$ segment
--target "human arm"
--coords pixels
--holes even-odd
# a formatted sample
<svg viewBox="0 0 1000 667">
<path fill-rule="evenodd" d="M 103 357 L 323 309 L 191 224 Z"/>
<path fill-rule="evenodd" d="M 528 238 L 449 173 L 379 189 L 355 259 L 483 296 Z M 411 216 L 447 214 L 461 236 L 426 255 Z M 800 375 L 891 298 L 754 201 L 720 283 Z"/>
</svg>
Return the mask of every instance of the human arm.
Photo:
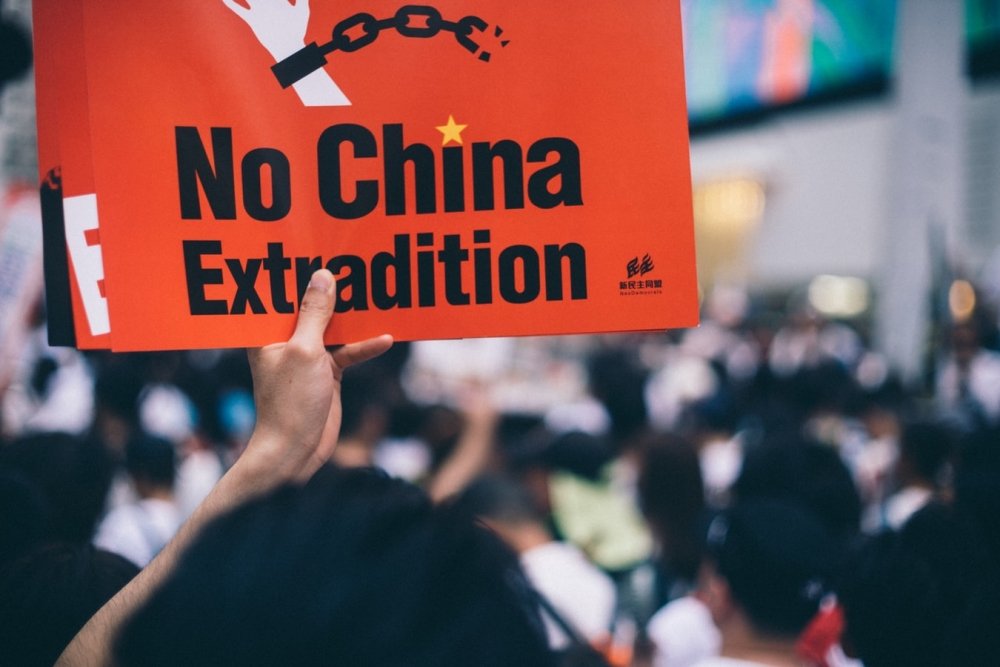
<svg viewBox="0 0 1000 667">
<path fill-rule="evenodd" d="M 465 393 L 466 398 L 463 408 L 465 424 L 454 450 L 443 463 L 428 485 L 428 493 L 435 502 L 439 502 L 459 493 L 486 469 L 493 455 L 499 414 L 489 398 L 484 387 L 475 386 Z"/>
<path fill-rule="evenodd" d="M 323 346 L 323 335 L 333 312 L 335 288 L 333 277 L 327 270 L 315 273 L 301 304 L 295 331 L 289 341 L 249 351 L 257 414 L 257 423 L 246 450 L 181 528 L 175 537 L 145 569 L 92 617 L 63 652 L 56 665 L 111 665 L 111 652 L 115 636 L 124 622 L 172 572 L 179 558 L 204 526 L 216 517 L 257 496 L 288 482 L 304 482 L 328 459 L 335 446 L 340 424 L 340 382 L 343 369 L 379 355 L 391 346 L 391 337 L 382 336 L 342 347 L 330 353 Z"/>
</svg>

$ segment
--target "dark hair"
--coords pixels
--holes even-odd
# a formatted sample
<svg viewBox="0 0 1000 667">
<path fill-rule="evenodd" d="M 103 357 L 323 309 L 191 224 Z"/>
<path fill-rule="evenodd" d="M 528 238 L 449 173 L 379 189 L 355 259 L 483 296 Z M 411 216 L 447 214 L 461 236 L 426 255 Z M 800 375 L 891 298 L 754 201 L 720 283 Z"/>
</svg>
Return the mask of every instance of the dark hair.
<svg viewBox="0 0 1000 667">
<path fill-rule="evenodd" d="M 976 526 L 985 544 L 991 551 L 994 562 L 1000 561 L 1000 429 L 977 431 L 963 439 L 955 477 L 955 510 Z"/>
<path fill-rule="evenodd" d="M 767 441 L 759 446 L 748 448 L 740 474 L 733 487 L 737 499 L 760 498 L 782 499 L 805 508 L 821 520 L 828 531 L 835 537 L 850 538 L 858 532 L 862 506 L 860 497 L 850 472 L 838 454 L 831 447 L 799 438 L 780 438 Z"/>
<path fill-rule="evenodd" d="M 97 408 L 108 412 L 124 420 L 133 428 L 139 424 L 139 399 L 145 380 L 142 370 L 146 358 L 139 355 L 117 355 L 99 366 L 95 381 L 94 393 Z"/>
<path fill-rule="evenodd" d="M 968 665 L 991 664 L 1000 653 L 1000 635 L 995 631 L 1000 625 L 1000 550 L 1000 430 L 994 429 L 970 433 L 962 440 L 955 478 L 955 514 L 968 533 L 977 538 L 981 551 L 976 559 L 969 558 L 962 568 L 973 573 L 974 586 L 964 613 L 954 621 L 955 632 L 945 649 L 946 665 L 964 666 Z"/>
<path fill-rule="evenodd" d="M 944 648 L 958 616 L 965 607 L 971 589 L 978 585 L 977 570 L 968 566 L 969 555 L 976 548 L 945 506 L 931 504 L 920 510 L 897 532 L 887 531 L 873 538 L 851 558 L 837 593 L 845 611 L 847 639 L 867 667 L 915 667 L 940 665 L 945 656 Z"/>
<path fill-rule="evenodd" d="M 678 436 L 661 434 L 649 438 L 642 443 L 642 463 L 638 480 L 639 504 L 644 515 L 661 541 L 666 566 L 672 574 L 694 582 L 703 554 L 703 522 L 706 509 L 703 483 L 697 450 L 691 442 Z"/>
<path fill-rule="evenodd" d="M 1000 655 L 1000 636 L 995 629 L 1000 626 L 1000 575 L 993 564 L 993 572 L 977 582 L 963 613 L 954 620 L 943 651 L 942 665 L 949 667 L 987 666 L 995 664 L 997 655 Z"/>
<path fill-rule="evenodd" d="M 98 518 L 103 510 L 106 496 L 111 483 L 113 467 L 109 456 L 102 446 L 94 441 L 60 433 L 47 433 L 23 437 L 0 449 L 0 469 L 16 472 L 34 484 L 43 495 L 50 511 L 50 539 L 72 542 L 86 542 L 91 539 Z"/>
<path fill-rule="evenodd" d="M 141 433 L 130 438 L 126 445 L 125 454 L 125 466 L 130 476 L 137 480 L 141 480 L 160 486 L 173 487 L 176 475 L 176 453 L 173 444 L 166 439 Z"/>
<path fill-rule="evenodd" d="M 571 431 L 553 436 L 538 454 L 535 460 L 547 469 L 568 472 L 579 477 L 593 481 L 599 481 L 605 468 L 615 457 L 615 450 L 611 443 L 605 438 L 578 431 Z"/>
<path fill-rule="evenodd" d="M 789 638 L 797 637 L 817 612 L 821 598 L 829 589 L 840 565 L 841 552 L 836 541 L 831 538 L 817 518 L 805 510 L 786 502 L 753 499 L 739 502 L 716 517 L 709 526 L 708 537 L 709 556 L 720 576 L 727 581 L 732 597 L 742 607 L 754 629 L 765 635 Z"/>
<path fill-rule="evenodd" d="M 376 370 L 365 365 L 349 367 L 344 371 L 342 379 L 342 417 L 340 435 L 344 438 L 358 435 L 368 415 L 374 412 L 385 414 L 387 420 L 388 409 L 382 397 L 381 385 L 385 383 Z"/>
<path fill-rule="evenodd" d="M 22 555 L 45 540 L 49 532 L 49 510 L 48 503 L 43 493 L 33 481 L 18 471 L 0 470 L 0 566 Z"/>
<path fill-rule="evenodd" d="M 88 619 L 138 573 L 138 567 L 119 555 L 97 549 L 88 544 L 59 543 L 40 548 L 9 564 L 0 571 L 0 649 L 5 664 L 24 666 L 42 665 L 51 666 Z"/>
<path fill-rule="evenodd" d="M 327 466 L 303 487 L 287 486 L 243 506 L 209 524 L 180 560 L 174 574 L 127 623 L 114 650 L 120 665 L 293 665 L 322 664 L 387 666 L 408 665 L 550 665 L 552 659 L 515 556 L 487 531 L 455 508 L 433 506 L 422 490 L 366 470 L 337 470 Z"/>
<path fill-rule="evenodd" d="M 645 399 L 645 385 L 648 378 L 648 372 L 641 364 L 633 352 L 621 349 L 609 349 L 596 352 L 587 363 L 590 388 L 593 394 L 604 406 L 608 412 L 611 422 L 611 434 L 617 445 L 641 432 L 648 426 L 648 414 Z"/>
<path fill-rule="evenodd" d="M 31 43 L 27 31 L 20 25 L 0 18 L 0 91 L 1 93 L 5 84 L 22 76 L 30 67 L 32 62 Z"/>
<path fill-rule="evenodd" d="M 941 472 L 953 453 L 955 441 L 954 433 L 943 424 L 925 421 L 908 424 L 904 429 L 900 441 L 900 458 L 907 462 L 912 473 L 927 481 L 937 484 Z"/>
<path fill-rule="evenodd" d="M 474 516 L 515 524 L 524 523 L 535 523 L 544 525 L 545 520 L 529 492 L 515 481 L 495 475 L 479 477 L 465 489 L 455 501 L 463 510 Z"/>
<path fill-rule="evenodd" d="M 860 393 L 857 382 L 846 367 L 838 361 L 827 358 L 815 366 L 799 368 L 789 380 L 789 397 L 795 406 L 800 409 L 802 415 L 807 415 L 823 410 L 842 411 L 848 406 L 855 402 Z"/>
</svg>

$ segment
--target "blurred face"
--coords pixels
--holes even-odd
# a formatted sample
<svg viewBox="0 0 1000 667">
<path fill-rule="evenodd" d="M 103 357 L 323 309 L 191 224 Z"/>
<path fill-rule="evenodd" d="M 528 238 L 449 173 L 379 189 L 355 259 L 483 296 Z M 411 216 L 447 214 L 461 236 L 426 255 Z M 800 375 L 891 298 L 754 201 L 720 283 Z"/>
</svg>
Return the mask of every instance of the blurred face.
<svg viewBox="0 0 1000 667">
<path fill-rule="evenodd" d="M 898 435 L 899 429 L 899 423 L 897 415 L 891 410 L 879 408 L 873 408 L 864 415 L 864 424 L 870 436 L 875 439 L 886 437 L 890 437 Z"/>
</svg>

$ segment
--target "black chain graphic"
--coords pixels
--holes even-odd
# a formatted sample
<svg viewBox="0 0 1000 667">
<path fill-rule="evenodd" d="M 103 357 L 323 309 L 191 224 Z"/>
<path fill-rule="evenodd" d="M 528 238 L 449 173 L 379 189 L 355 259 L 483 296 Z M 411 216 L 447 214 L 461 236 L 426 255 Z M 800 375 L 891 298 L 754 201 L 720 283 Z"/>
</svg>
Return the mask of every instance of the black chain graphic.
<svg viewBox="0 0 1000 667">
<path fill-rule="evenodd" d="M 327 61 L 326 55 L 338 51 L 350 54 L 373 43 L 383 31 L 395 29 L 401 36 L 417 38 L 431 38 L 443 32 L 452 33 L 459 44 L 483 62 L 489 62 L 492 54 L 474 39 L 473 33 L 485 33 L 489 24 L 478 16 L 470 15 L 453 22 L 444 19 L 437 8 L 423 5 L 404 5 L 398 10 L 392 18 L 378 19 L 368 13 L 358 13 L 339 22 L 332 30 L 331 41 L 321 46 L 313 42 L 274 65 L 271 69 L 283 88 L 287 88 L 311 73 L 323 67 Z M 499 26 L 494 29 L 494 36 L 499 38 L 503 31 Z M 352 38 L 349 33 L 360 27 L 361 33 Z M 509 43 L 506 39 L 499 43 L 503 48 Z"/>
</svg>

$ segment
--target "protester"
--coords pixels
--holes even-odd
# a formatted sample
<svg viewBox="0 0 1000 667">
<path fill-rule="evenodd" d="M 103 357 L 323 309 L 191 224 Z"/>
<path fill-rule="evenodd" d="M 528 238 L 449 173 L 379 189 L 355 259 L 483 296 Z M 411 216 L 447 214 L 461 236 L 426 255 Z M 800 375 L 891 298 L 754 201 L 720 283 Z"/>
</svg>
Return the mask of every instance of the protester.
<svg viewBox="0 0 1000 667">
<path fill-rule="evenodd" d="M 545 623 L 549 644 L 552 648 L 562 650 L 569 647 L 571 640 L 563 626 L 567 625 L 594 645 L 608 642 L 615 614 L 615 587 L 613 581 L 596 567 L 573 545 L 555 540 L 527 491 L 511 480 L 498 477 L 482 477 L 467 488 L 457 500 L 460 506 L 479 518 L 494 531 L 518 554 L 521 565 L 529 581 L 546 601 L 542 616 Z"/>
<path fill-rule="evenodd" d="M 708 556 L 701 576 L 699 596 L 708 607 L 721 635 L 720 657 L 703 659 L 695 664 L 699 667 L 730 667 L 758 665 L 799 665 L 802 661 L 796 649 L 799 636 L 819 610 L 820 602 L 830 587 L 840 564 L 840 549 L 818 520 L 804 510 L 786 502 L 753 499 L 740 502 L 714 519 L 708 529 Z"/>
<path fill-rule="evenodd" d="M 917 422 L 905 427 L 900 440 L 900 454 L 895 466 L 894 477 L 898 488 L 885 501 L 882 512 L 884 523 L 889 528 L 898 529 L 916 512 L 941 493 L 945 486 L 944 476 L 954 449 L 954 437 L 951 431 L 943 425 L 931 422 L 923 423 Z"/>
<path fill-rule="evenodd" d="M 697 451 L 691 442 L 677 436 L 660 435 L 651 437 L 642 445 L 642 460 L 638 482 L 639 502 L 644 517 L 649 524 L 657 545 L 658 559 L 666 574 L 669 600 L 679 597 L 693 591 L 704 552 L 704 526 L 707 519 L 705 493 Z"/>
<path fill-rule="evenodd" d="M 707 606 L 693 594 L 705 551 L 704 537 L 707 507 L 698 454 L 693 444 L 679 436 L 652 436 L 643 446 L 642 464 L 638 484 L 640 505 L 657 543 L 658 561 L 662 568 L 667 601 L 648 621 L 647 633 L 653 645 L 652 663 L 656 667 L 688 667 L 706 658 L 718 655 L 721 639 Z"/>
<path fill-rule="evenodd" d="M 376 382 L 392 400 L 378 398 L 376 410 L 342 432 L 343 453 L 364 452 L 356 462 L 381 464 L 385 435 L 421 453 L 423 464 L 403 466 L 440 500 L 457 494 L 482 471 L 514 475 L 528 487 L 541 512 L 553 510 L 552 537 L 567 539 L 618 577 L 621 613 L 648 629 L 658 645 L 700 636 L 687 621 L 711 616 L 690 591 L 697 541 L 686 542 L 667 532 L 671 522 L 692 525 L 676 507 L 651 532 L 660 546 L 655 552 L 669 577 L 649 578 L 650 541 L 637 510 L 652 505 L 641 499 L 647 417 L 664 414 L 661 395 L 650 390 L 650 370 L 659 381 L 684 365 L 685 355 L 704 354 L 674 336 L 650 335 L 582 342 L 574 351 L 597 349 L 593 390 L 604 399 L 604 428 L 591 419 L 591 433 L 535 434 L 510 447 L 504 434 L 516 417 L 475 407 L 453 396 L 448 408 L 406 403 L 399 395 L 398 363 Z M 891 504 L 916 490 L 926 499 L 955 500 L 955 509 L 982 539 L 991 532 L 991 499 L 975 470 L 987 470 L 985 448 L 960 449 L 953 487 L 949 469 L 918 453 L 905 453 L 900 422 L 921 396 L 912 388 L 897 389 L 897 398 L 886 398 L 880 380 L 862 379 L 859 357 L 849 349 L 826 351 L 783 376 L 770 367 L 769 332 L 781 327 L 779 319 L 751 309 L 744 324 L 726 328 L 727 345 L 753 345 L 760 353 L 743 361 L 757 366 L 738 369 L 714 356 L 697 358 L 713 379 L 700 398 L 688 398 L 674 413 L 672 425 L 703 443 L 723 445 L 725 466 L 710 465 L 715 481 L 702 503 L 724 509 L 753 495 L 803 503 L 819 514 L 842 542 L 857 534 L 857 497 L 841 461 L 846 463 L 863 490 L 869 531 L 883 525 Z M 4 504 L 2 547 L 10 560 L 60 535 L 77 543 L 91 539 L 100 513 L 135 500 L 130 484 L 118 483 L 114 501 L 103 500 L 113 462 L 130 435 L 142 426 L 141 406 L 148 387 L 171 386 L 176 405 L 187 404 L 188 437 L 178 451 L 191 461 L 191 443 L 211 471 L 198 486 L 204 489 L 245 450 L 255 467 L 272 448 L 259 430 L 270 422 L 262 415 L 251 443 L 246 442 L 254 420 L 247 363 L 230 353 L 190 352 L 121 357 L 91 352 L 79 367 L 97 378 L 98 416 L 90 431 L 106 445 L 84 444 L 67 436 L 36 436 L 35 443 L 69 439 L 78 444 L 27 452 L 19 441 L 0 446 L 0 499 Z M 996 607 L 996 560 L 977 567 L 983 589 L 960 610 L 969 628 L 981 627 Z M 965 641 L 948 645 L 949 660 L 991 653 L 982 640 L 966 632 Z M 244 461 L 218 487 L 247 494 L 249 464 Z M 771 447 L 782 432 L 790 444 L 817 437 L 823 443 L 783 449 Z M 662 474 L 651 488 L 663 496 L 682 488 Z M 239 502 L 220 502 L 218 488 L 207 501 L 211 516 Z M 77 481 L 67 472 L 79 447 L 94 454 L 78 460 Z M 359 389 L 352 394 L 360 406 L 367 403 L 373 390 Z M 976 354 L 987 353 L 990 336 L 977 336 Z M 946 383 L 940 384 L 939 406 L 947 407 Z M 656 607 L 664 607 L 656 623 L 645 623 Z M 144 577 L 152 577 L 162 568 L 155 559 Z M 975 428 L 975 421 L 952 420 L 958 427 Z M 873 400 L 879 407 L 877 420 L 869 419 Z M 190 530 L 183 529 L 179 544 L 191 541 Z M 44 370 L 47 362 L 39 358 L 28 365 Z M 577 361 L 583 393 L 584 358 Z M 194 526 L 205 524 L 204 509 L 195 517 Z M 952 408 L 929 417 L 955 417 Z M 683 644 L 673 644 L 675 664 Z M 531 424 L 541 424 L 545 414 L 537 414 Z"/>
<path fill-rule="evenodd" d="M 961 427 L 969 430 L 1000 425 L 1000 353 L 984 348 L 982 344 L 982 333 L 977 322 L 971 321 L 955 324 L 950 331 L 950 352 L 942 361 L 937 373 L 936 393 L 941 409 Z"/>
<path fill-rule="evenodd" d="M 222 476 L 225 470 L 222 457 L 216 447 L 206 437 L 196 436 L 187 440 L 181 448 L 180 461 L 177 468 L 175 488 L 175 498 L 182 517 L 187 518 L 204 499 Z"/>
<path fill-rule="evenodd" d="M 30 38 L 25 29 L 17 23 L 0 18 L 0 93 L 8 82 L 16 80 L 28 71 L 33 61 Z"/>
<path fill-rule="evenodd" d="M 121 556 L 83 544 L 59 542 L 40 547 L 0 569 L 0 654 L 3 664 L 20 667 L 50 667 L 87 620 L 138 573 L 138 567 Z"/>
<path fill-rule="evenodd" d="M 99 525 L 94 540 L 94 545 L 122 555 L 143 568 L 165 546 L 177 531 L 183 518 L 174 494 L 174 484 L 176 477 L 176 458 L 173 444 L 163 439 L 152 436 L 139 435 L 132 438 L 126 446 L 125 466 L 139 500 L 112 509 Z"/>
<path fill-rule="evenodd" d="M 941 505 L 929 505 L 912 516 L 899 531 L 888 531 L 873 538 L 852 559 L 839 590 L 846 617 L 846 643 L 867 667 L 938 666 L 951 663 L 950 656 L 959 645 L 953 643 L 974 590 L 984 583 L 983 570 L 975 565 L 976 539 L 962 527 L 950 509 Z M 994 664 L 981 654 L 976 659 L 960 664 L 975 665 Z M 974 644 L 967 644 L 962 650 L 975 656 Z"/>
<path fill-rule="evenodd" d="M 460 511 L 433 505 L 419 489 L 368 470 L 323 467 L 304 485 L 286 485 L 210 523 L 183 555 L 167 580 L 125 625 L 114 655 L 122 667 L 169 665 L 280 665 L 334 664 L 383 666 L 400 665 L 524 665 L 530 667 L 553 664 L 531 606 L 533 601 L 512 553 Z"/>
<path fill-rule="evenodd" d="M 768 498 L 788 501 L 806 508 L 821 522 L 830 535 L 846 543 L 858 534 L 862 509 L 860 497 L 847 467 L 832 447 L 802 438 L 777 438 L 761 443 L 747 454 L 734 488 L 738 501 L 754 498 Z"/>
<path fill-rule="evenodd" d="M 341 431 L 338 445 L 333 455 L 333 459 L 338 465 L 346 467 L 367 467 L 373 465 L 375 449 L 387 431 L 388 411 L 383 401 L 377 376 L 367 371 L 366 367 L 348 369 L 343 376 L 342 415 Z"/>
<path fill-rule="evenodd" d="M 1000 429 L 978 431 L 968 435 L 962 440 L 955 473 L 954 494 L 954 511 L 967 536 L 980 549 L 967 555 L 967 560 L 961 566 L 974 572 L 974 585 L 961 616 L 954 623 L 955 633 L 946 651 L 945 664 L 949 666 L 992 664 L 1000 654 L 1000 636 L 993 630 L 1000 625 L 1000 546 Z"/>
<path fill-rule="evenodd" d="M 49 525 L 43 538 L 47 541 L 64 541 L 74 543 L 87 543 L 92 537 L 98 520 L 102 513 L 106 496 L 110 487 L 113 467 L 109 454 L 97 443 L 92 440 L 59 433 L 47 433 L 21 437 L 0 450 L 0 470 L 20 477 L 35 488 L 46 508 Z"/>
<path fill-rule="evenodd" d="M 312 479 L 331 457 L 340 427 L 340 384 L 344 368 L 387 350 L 392 339 L 382 336 L 327 352 L 321 339 L 333 311 L 334 281 L 328 270 L 316 272 L 302 302 L 295 332 L 288 342 L 250 351 L 259 420 L 246 450 L 174 539 L 129 586 L 91 619 L 60 659 L 60 664 L 107 663 L 120 628 L 125 627 L 116 651 L 118 664 L 265 664 L 334 661 L 358 664 L 411 664 L 543 665 L 552 663 L 527 588 L 510 553 L 466 517 L 435 508 L 418 490 L 368 473 L 336 473 L 328 469 Z M 172 619 L 179 627 L 167 628 L 164 619 Z M 218 632 L 219 626 L 239 633 Z"/>
<path fill-rule="evenodd" d="M 598 565 L 622 581 L 648 560 L 653 545 L 635 503 L 638 468 L 638 444 L 649 430 L 648 411 L 644 397 L 644 387 L 648 374 L 632 351 L 609 348 L 596 351 L 587 361 L 590 393 L 601 403 L 609 417 L 609 432 L 599 441 L 608 447 L 601 465 L 585 474 L 576 466 L 554 466 L 548 478 L 548 494 L 555 524 L 567 540 L 577 545 Z"/>
<path fill-rule="evenodd" d="M 0 566 L 19 557 L 50 538 L 50 506 L 44 493 L 32 479 L 15 470 L 0 469 Z"/>
</svg>

